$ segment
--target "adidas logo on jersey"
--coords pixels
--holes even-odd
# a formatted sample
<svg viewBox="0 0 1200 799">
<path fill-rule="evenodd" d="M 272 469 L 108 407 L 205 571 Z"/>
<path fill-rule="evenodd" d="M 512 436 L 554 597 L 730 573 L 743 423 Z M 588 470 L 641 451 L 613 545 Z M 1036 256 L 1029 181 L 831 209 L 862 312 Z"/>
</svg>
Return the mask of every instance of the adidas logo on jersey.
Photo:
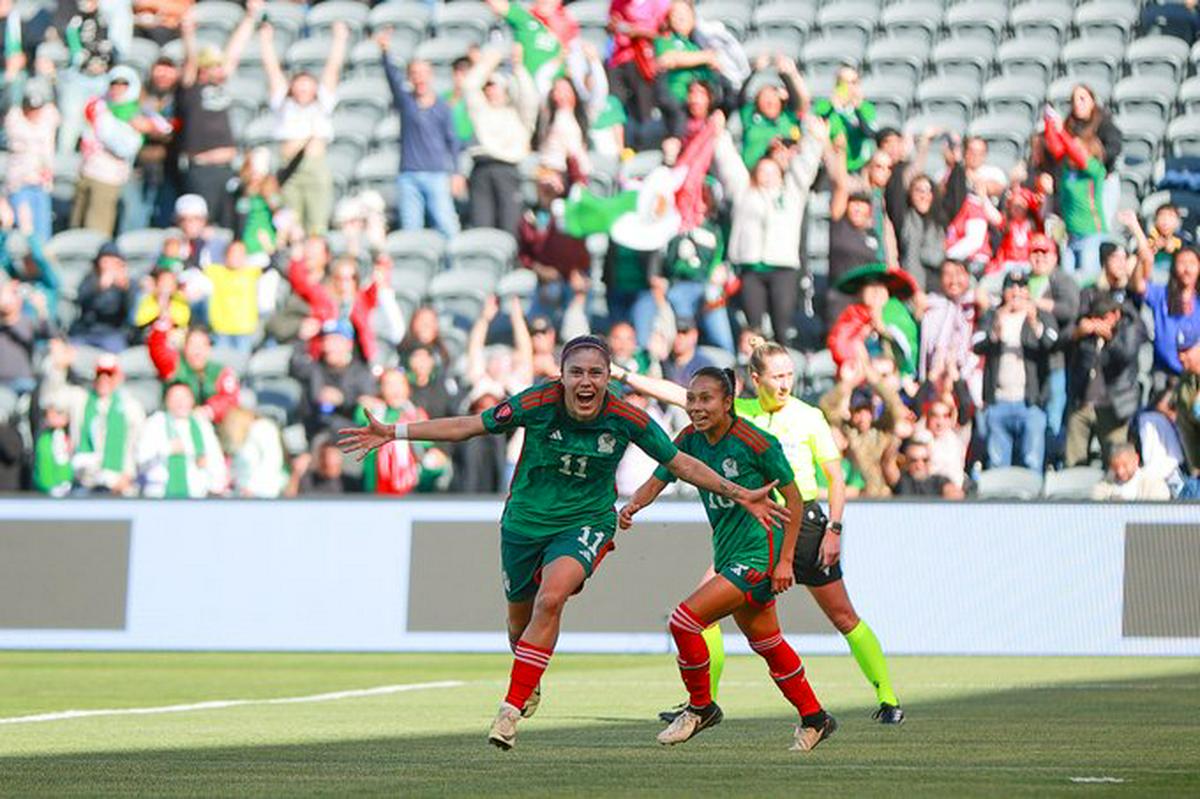
<svg viewBox="0 0 1200 799">
<path fill-rule="evenodd" d="M 556 429 L 550 433 L 549 438 L 551 440 L 558 441 L 562 441 L 562 435 L 560 431 Z"/>
</svg>

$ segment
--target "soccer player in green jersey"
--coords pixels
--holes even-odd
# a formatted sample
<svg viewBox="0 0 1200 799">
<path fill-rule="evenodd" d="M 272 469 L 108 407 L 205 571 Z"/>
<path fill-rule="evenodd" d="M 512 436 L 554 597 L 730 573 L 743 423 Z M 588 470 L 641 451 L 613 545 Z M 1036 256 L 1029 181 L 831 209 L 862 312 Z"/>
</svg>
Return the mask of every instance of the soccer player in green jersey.
<svg viewBox="0 0 1200 799">
<path fill-rule="evenodd" d="M 769 498 L 775 483 L 748 488 L 721 476 L 691 456 L 680 452 L 661 428 L 642 411 L 608 393 L 611 353 L 603 339 L 586 335 L 569 341 L 561 353 L 562 379 L 526 390 L 477 416 L 454 417 L 389 426 L 368 414 L 367 425 L 340 431 L 342 449 L 363 455 L 396 439 L 452 442 L 525 428 L 524 444 L 501 522 L 502 577 L 508 604 L 508 630 L 514 656 L 508 691 L 489 734 L 489 741 L 505 750 L 514 746 L 518 719 L 531 715 L 540 700 L 539 683 L 554 650 L 565 602 L 581 589 L 612 545 L 617 523 L 615 471 L 629 443 L 634 443 L 677 477 L 744 509 L 766 529 L 788 513 Z"/>
<path fill-rule="evenodd" d="M 792 396 L 794 365 L 787 350 L 779 344 L 758 340 L 750 359 L 750 375 L 757 392 L 756 398 L 736 400 L 736 412 L 777 437 L 796 476 L 796 484 L 804 501 L 804 512 L 794 558 L 796 582 L 805 585 L 831 623 L 844 637 L 863 674 L 875 690 L 879 706 L 873 717 L 882 724 L 901 724 L 905 716 L 893 688 L 881 644 L 868 624 L 857 615 L 844 585 L 840 557 L 845 484 L 841 469 L 841 452 L 834 441 L 827 421 L 819 410 Z M 667 403 L 684 406 L 687 392 L 675 383 L 617 370 L 615 376 L 637 391 Z M 720 669 L 715 661 L 724 659 L 719 626 L 705 631 L 705 638 L 714 657 L 713 677 L 719 677 Z M 828 487 L 829 517 L 818 502 L 817 467 L 823 471 Z M 667 722 L 678 713 L 679 708 L 660 715 Z"/>
<path fill-rule="evenodd" d="M 677 447 L 750 490 L 777 483 L 791 513 L 784 527 L 765 530 L 734 502 L 702 489 L 700 495 L 713 530 L 713 574 L 672 612 L 669 627 L 677 646 L 679 671 L 689 694 L 689 703 L 657 737 L 663 745 L 679 744 L 721 721 L 723 713 L 710 694 L 709 651 L 702 635 L 704 629 L 731 614 L 755 652 L 764 658 L 781 692 L 799 712 L 792 750 L 809 751 L 836 730 L 836 720 L 823 710 L 807 680 L 801 660 L 780 633 L 774 596 L 792 587 L 794 567 L 792 557 L 799 534 L 803 502 L 791 468 L 777 439 L 734 414 L 735 377 L 732 371 L 705 366 L 696 372 L 686 392 L 686 409 L 692 424 L 674 440 Z M 619 515 L 622 529 L 630 527 L 634 514 L 652 502 L 673 478 L 661 466 L 637 491 Z"/>
</svg>

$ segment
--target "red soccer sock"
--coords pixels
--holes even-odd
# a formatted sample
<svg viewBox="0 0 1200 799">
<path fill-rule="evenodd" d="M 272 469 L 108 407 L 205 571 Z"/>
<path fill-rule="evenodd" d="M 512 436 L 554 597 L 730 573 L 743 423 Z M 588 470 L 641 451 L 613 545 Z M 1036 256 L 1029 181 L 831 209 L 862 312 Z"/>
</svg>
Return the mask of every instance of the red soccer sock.
<svg viewBox="0 0 1200 799">
<path fill-rule="evenodd" d="M 677 647 L 679 655 L 677 659 L 682 679 L 689 693 L 691 706 L 699 708 L 712 704 L 708 649 L 702 635 L 707 624 L 685 605 L 681 603 L 672 614 L 668 625 Z"/>
<path fill-rule="evenodd" d="M 752 649 L 765 659 L 772 677 L 783 694 L 797 709 L 801 716 L 811 716 L 821 711 L 821 705 L 807 680 L 802 663 L 800 658 L 779 632 L 775 634 L 749 642 Z"/>
<path fill-rule="evenodd" d="M 554 649 L 548 649 L 519 640 L 514 647 L 514 658 L 508 691 L 504 701 L 521 710 L 541 680 L 542 676 L 549 664 Z"/>
</svg>

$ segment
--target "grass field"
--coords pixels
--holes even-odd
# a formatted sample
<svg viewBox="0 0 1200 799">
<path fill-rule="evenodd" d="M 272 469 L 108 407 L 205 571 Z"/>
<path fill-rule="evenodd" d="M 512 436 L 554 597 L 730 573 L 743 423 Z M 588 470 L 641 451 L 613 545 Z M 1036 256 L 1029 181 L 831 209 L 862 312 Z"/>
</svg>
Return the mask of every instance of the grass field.
<svg viewBox="0 0 1200 799">
<path fill-rule="evenodd" d="M 788 752 L 792 716 L 756 657 L 730 657 L 721 699 L 727 721 L 683 746 L 665 750 L 654 743 L 656 711 L 682 696 L 669 656 L 560 656 L 550 668 L 540 714 L 522 725 L 517 749 L 505 754 L 486 745 L 485 735 L 508 672 L 508 657 L 469 655 L 366 655 L 63 653 L 0 653 L 0 719 L 70 710 L 147 708 L 222 700 L 267 700 L 406 684 L 450 682 L 449 686 L 302 702 L 258 703 L 152 714 L 113 714 L 25 723 L 0 722 L 0 795 L 298 796 L 303 795 L 797 796 L 926 795 L 1200 795 L 1200 662 L 1182 659 L 892 658 L 893 673 L 910 720 L 901 728 L 882 728 L 868 719 L 872 698 L 850 658 L 814 657 L 806 662 L 817 692 L 842 723 L 838 735 L 809 755 Z"/>
</svg>

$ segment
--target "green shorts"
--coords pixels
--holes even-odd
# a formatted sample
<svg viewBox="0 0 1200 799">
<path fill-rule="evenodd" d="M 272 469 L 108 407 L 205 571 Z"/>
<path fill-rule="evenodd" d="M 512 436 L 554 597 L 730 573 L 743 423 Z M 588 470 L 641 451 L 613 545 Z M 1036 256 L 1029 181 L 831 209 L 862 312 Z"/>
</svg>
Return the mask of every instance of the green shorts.
<svg viewBox="0 0 1200 799">
<path fill-rule="evenodd" d="M 506 597 L 509 602 L 520 602 L 533 598 L 540 584 L 542 567 L 560 557 L 571 557 L 583 566 L 586 577 L 590 577 L 603 559 L 614 547 L 615 526 L 607 525 L 588 525 L 569 529 L 553 535 L 535 538 L 521 535 L 503 527 L 501 529 L 501 554 L 502 578 Z"/>
<path fill-rule="evenodd" d="M 743 563 L 732 562 L 717 572 L 721 576 L 733 583 L 744 596 L 749 603 L 757 607 L 768 607 L 775 602 L 775 596 L 772 590 L 770 575 L 767 571 L 749 566 Z"/>
</svg>

